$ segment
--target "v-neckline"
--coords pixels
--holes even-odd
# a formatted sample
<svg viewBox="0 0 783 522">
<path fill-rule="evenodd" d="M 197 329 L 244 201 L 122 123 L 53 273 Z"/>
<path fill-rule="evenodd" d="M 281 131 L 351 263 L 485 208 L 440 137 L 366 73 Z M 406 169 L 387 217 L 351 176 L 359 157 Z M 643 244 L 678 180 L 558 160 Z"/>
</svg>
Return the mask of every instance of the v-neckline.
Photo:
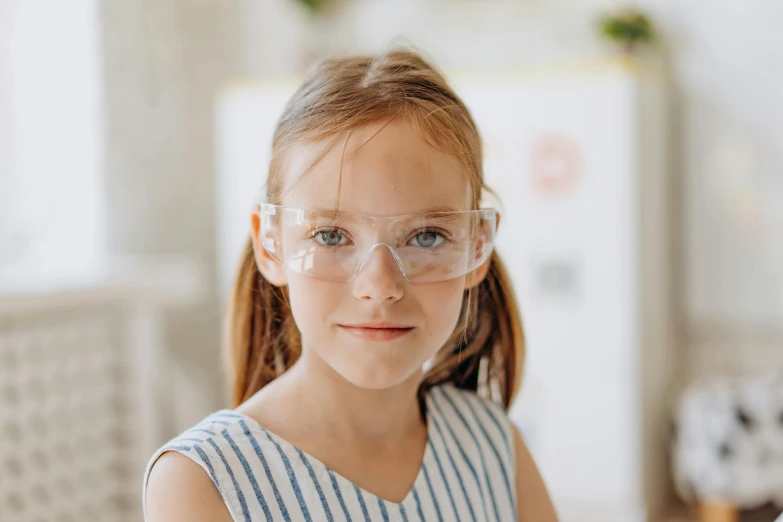
<svg viewBox="0 0 783 522">
<path fill-rule="evenodd" d="M 320 468 L 328 474 L 334 476 L 337 481 L 359 492 L 365 497 L 369 496 L 382 501 L 386 504 L 396 508 L 402 507 L 415 509 L 416 495 L 426 484 L 426 468 L 432 459 L 432 426 L 430 394 L 429 390 L 425 397 L 425 418 L 427 433 L 425 447 L 416 477 L 412 486 L 401 502 L 397 503 L 389 500 L 367 490 L 356 484 L 327 465 L 322 461 L 289 441 L 266 428 L 260 422 L 246 414 L 230 409 L 221 410 L 215 413 L 228 413 L 239 416 L 247 423 L 250 430 L 260 431 L 282 447 L 292 450 L 305 456 L 311 464 Z"/>
</svg>

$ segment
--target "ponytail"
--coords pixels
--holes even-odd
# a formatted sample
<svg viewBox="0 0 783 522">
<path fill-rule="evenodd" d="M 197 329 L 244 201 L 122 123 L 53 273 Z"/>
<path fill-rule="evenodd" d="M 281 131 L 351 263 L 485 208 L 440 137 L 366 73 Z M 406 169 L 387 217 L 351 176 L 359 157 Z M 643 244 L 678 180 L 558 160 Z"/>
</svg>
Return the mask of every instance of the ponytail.
<svg viewBox="0 0 783 522">
<path fill-rule="evenodd" d="M 430 369 L 425 376 L 420 392 L 422 396 L 432 386 L 449 382 L 460 388 L 476 391 L 483 387 L 488 390 L 491 398 L 502 404 L 508 410 L 521 384 L 525 354 L 525 341 L 518 308 L 509 276 L 498 254 L 495 250 L 490 257 L 490 265 L 486 276 L 476 289 L 466 289 L 458 326 L 445 346 L 438 353 Z"/>
<path fill-rule="evenodd" d="M 276 287 L 266 280 L 258 269 L 251 240 L 247 239 L 224 320 L 224 345 L 232 386 L 231 395 L 232 407 L 236 407 L 292 366 L 301 355 L 301 340 L 289 304 L 287 287 Z"/>
</svg>

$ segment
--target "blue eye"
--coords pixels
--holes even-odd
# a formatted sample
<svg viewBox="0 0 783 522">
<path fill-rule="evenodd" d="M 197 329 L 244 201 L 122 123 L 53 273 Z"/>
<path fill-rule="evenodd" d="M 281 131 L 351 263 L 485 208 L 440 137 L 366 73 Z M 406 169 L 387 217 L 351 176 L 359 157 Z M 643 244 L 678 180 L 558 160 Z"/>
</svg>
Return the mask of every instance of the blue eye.
<svg viewBox="0 0 783 522">
<path fill-rule="evenodd" d="M 336 229 L 326 229 L 315 232 L 312 236 L 319 245 L 331 247 L 340 245 L 342 241 L 345 237 L 343 233 Z"/>
<path fill-rule="evenodd" d="M 433 231 L 421 231 L 415 235 L 412 239 L 416 240 L 418 244 L 417 246 L 425 248 L 431 248 L 440 245 L 445 239 L 440 233 Z"/>
</svg>

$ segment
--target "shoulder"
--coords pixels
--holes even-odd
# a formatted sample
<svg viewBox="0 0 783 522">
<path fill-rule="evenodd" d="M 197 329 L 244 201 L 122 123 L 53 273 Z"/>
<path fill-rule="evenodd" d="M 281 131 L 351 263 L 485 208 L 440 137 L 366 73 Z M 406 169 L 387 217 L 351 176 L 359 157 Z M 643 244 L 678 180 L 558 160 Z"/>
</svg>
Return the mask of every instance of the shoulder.
<svg viewBox="0 0 783 522">
<path fill-rule="evenodd" d="M 454 432 L 452 436 L 462 441 L 466 447 L 472 441 L 478 447 L 483 448 L 484 455 L 493 454 L 502 472 L 509 480 L 504 486 L 513 490 L 508 493 L 514 497 L 518 520 L 522 522 L 556 522 L 557 518 L 549 495 L 535 462 L 520 433 L 511 421 L 502 405 L 480 396 L 475 392 L 458 388 L 450 384 L 433 387 L 428 396 L 428 403 L 431 408 L 436 425 L 445 422 Z"/>
<path fill-rule="evenodd" d="M 511 423 L 503 406 L 489 399 L 479 396 L 475 391 L 458 388 L 450 384 L 434 386 L 430 391 L 428 397 L 428 404 L 438 416 L 448 423 L 475 435 L 481 435 L 499 451 L 503 452 L 507 458 L 513 458 L 513 448 Z"/>
<path fill-rule="evenodd" d="M 557 522 L 556 514 L 550 496 L 539 471 L 529 450 L 516 426 L 512 426 L 516 469 L 516 486 L 518 502 L 518 518 L 520 522 Z"/>
<path fill-rule="evenodd" d="M 506 414 L 504 408 L 499 404 L 487 398 L 480 396 L 476 391 L 459 388 L 450 383 L 433 386 L 429 391 L 428 396 L 430 400 L 436 404 L 438 408 L 450 407 L 456 411 L 469 412 L 473 414 L 480 411 L 485 412 L 498 420 L 506 418 Z"/>
<path fill-rule="evenodd" d="M 228 506 L 233 496 L 224 477 L 225 472 L 220 464 L 224 459 L 224 454 L 244 428 L 241 422 L 242 417 L 228 410 L 221 410 L 206 417 L 197 424 L 170 440 L 156 451 L 148 463 L 144 478 L 143 503 L 145 518 L 148 522 L 188 520 L 205 520 L 228 521 L 232 520 Z"/>
<path fill-rule="evenodd" d="M 145 497 L 145 521 L 150 522 L 170 522 L 201 521 L 230 522 L 232 518 L 219 492 L 208 476 L 200 466 L 189 458 L 175 451 L 167 451 L 157 459 L 148 476 Z"/>
</svg>

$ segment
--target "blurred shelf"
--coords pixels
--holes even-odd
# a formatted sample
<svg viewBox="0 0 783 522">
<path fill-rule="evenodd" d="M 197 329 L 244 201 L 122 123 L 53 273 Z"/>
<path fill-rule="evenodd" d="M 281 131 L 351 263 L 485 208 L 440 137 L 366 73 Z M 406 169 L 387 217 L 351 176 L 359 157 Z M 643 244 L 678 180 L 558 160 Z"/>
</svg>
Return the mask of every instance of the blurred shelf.
<svg viewBox="0 0 783 522">
<path fill-rule="evenodd" d="M 742 513 L 739 522 L 774 522 L 781 513 L 781 509 L 777 508 L 773 505 L 768 505 L 757 509 L 746 511 Z M 688 508 L 684 506 L 679 506 L 672 509 L 669 515 L 656 522 L 698 522 L 698 520 L 693 516 Z"/>
<path fill-rule="evenodd" d="M 169 306 L 182 305 L 202 299 L 206 290 L 206 274 L 199 264 L 190 259 L 174 257 L 125 257 L 112 259 L 103 263 L 81 269 L 64 272 L 38 270 L 24 267 L 11 269 L 7 268 L 0 269 L 0 316 L 35 311 L 41 308 L 53 308 L 61 306 L 71 306 L 87 302 L 119 300 L 132 300 Z"/>
</svg>

